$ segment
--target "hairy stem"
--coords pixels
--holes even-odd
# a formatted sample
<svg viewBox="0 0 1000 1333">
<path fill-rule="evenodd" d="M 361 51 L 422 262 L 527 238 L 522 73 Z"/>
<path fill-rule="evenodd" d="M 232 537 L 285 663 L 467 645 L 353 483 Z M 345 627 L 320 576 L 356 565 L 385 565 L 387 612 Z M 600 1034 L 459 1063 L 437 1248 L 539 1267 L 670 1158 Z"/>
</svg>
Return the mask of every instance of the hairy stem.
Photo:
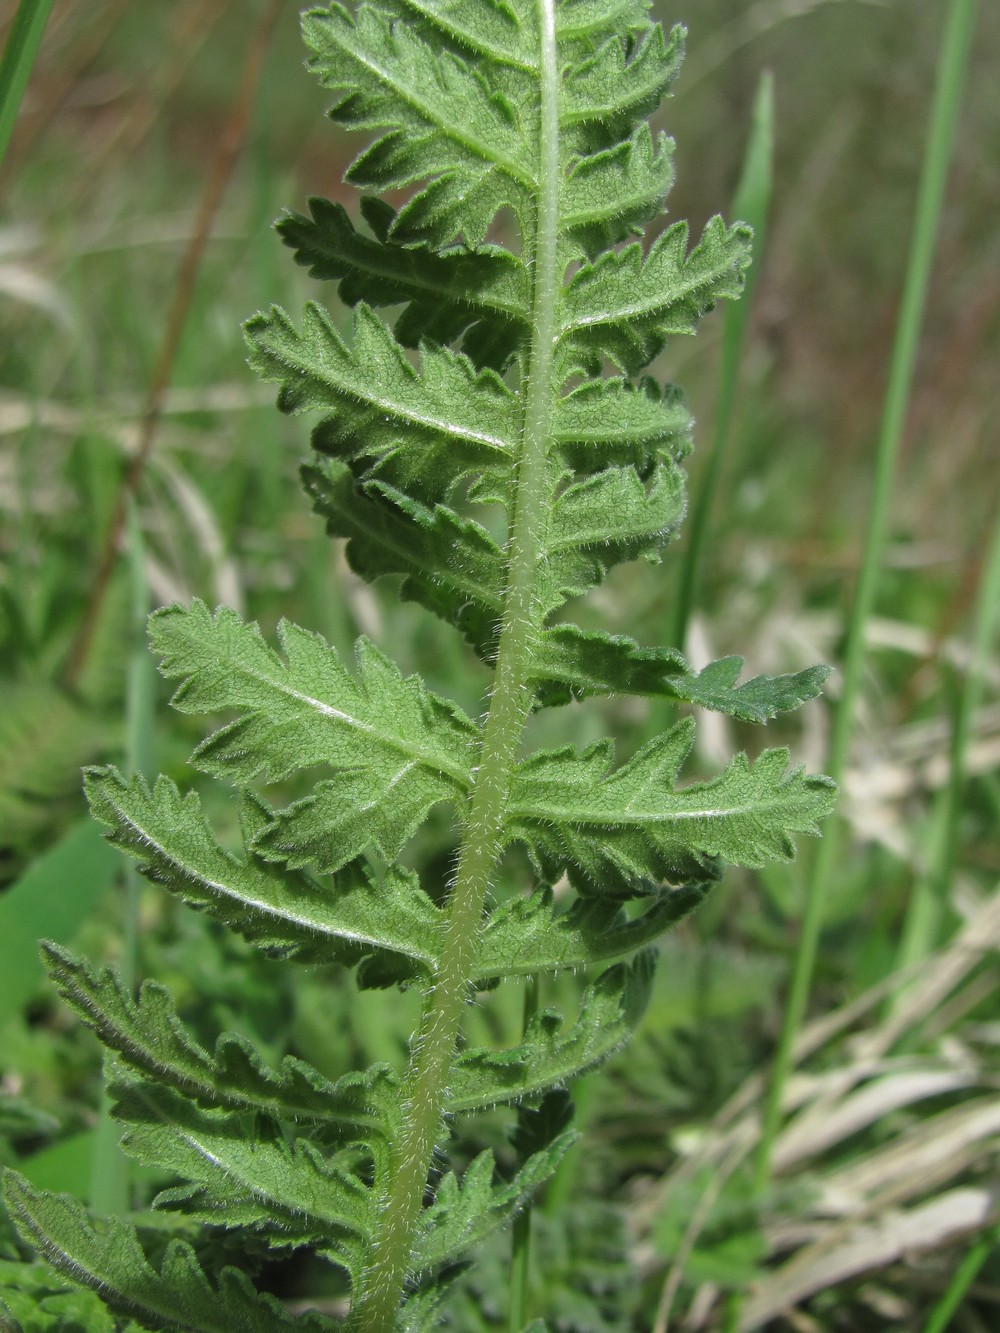
<svg viewBox="0 0 1000 1333">
<path fill-rule="evenodd" d="M 448 1075 L 469 991 L 477 930 L 501 845 L 501 834 L 510 783 L 532 698 L 527 682 L 535 638 L 540 627 L 537 578 L 546 518 L 547 468 L 552 400 L 552 365 L 560 275 L 558 271 L 558 71 L 555 35 L 555 0 L 538 0 L 540 40 L 540 141 L 536 228 L 530 247 L 533 272 L 533 336 L 522 387 L 525 409 L 508 553 L 508 579 L 492 697 L 484 727 L 475 784 L 465 825 L 435 982 L 426 1001 L 407 1076 L 406 1120 L 392 1154 L 390 1177 L 370 1265 L 360 1281 L 352 1303 L 350 1327 L 358 1333 L 391 1333 L 406 1277 L 426 1184 L 441 1122 Z"/>
</svg>

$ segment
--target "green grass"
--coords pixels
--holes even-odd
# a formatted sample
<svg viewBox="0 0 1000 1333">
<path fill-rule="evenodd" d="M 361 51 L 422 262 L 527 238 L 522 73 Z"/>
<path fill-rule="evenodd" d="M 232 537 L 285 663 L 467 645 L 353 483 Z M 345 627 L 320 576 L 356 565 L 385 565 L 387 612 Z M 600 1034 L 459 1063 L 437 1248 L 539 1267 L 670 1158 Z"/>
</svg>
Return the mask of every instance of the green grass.
<svg viewBox="0 0 1000 1333">
<path fill-rule="evenodd" d="M 872 502 L 864 534 L 864 555 L 848 613 L 842 692 L 834 720 L 828 766 L 835 780 L 843 782 L 855 726 L 866 656 L 867 625 L 873 613 L 888 539 L 890 515 L 896 492 L 896 470 L 905 419 L 910 402 L 918 348 L 966 66 L 977 8 L 976 0 L 954 0 L 943 40 L 902 299 L 889 368 L 885 400 L 875 453 Z M 840 845 L 835 823 L 815 854 L 806 887 L 800 939 L 763 1124 L 756 1177 L 760 1190 L 767 1185 L 794 1045 L 802 1024 L 812 983 L 827 897 L 832 886 Z M 914 959 L 903 955 L 903 965 Z M 927 939 L 924 952 L 933 946 Z"/>
<path fill-rule="evenodd" d="M 0 61 L 0 163 L 2 163 L 13 131 L 19 109 L 52 7 L 52 0 L 22 0 L 10 28 Z"/>
</svg>

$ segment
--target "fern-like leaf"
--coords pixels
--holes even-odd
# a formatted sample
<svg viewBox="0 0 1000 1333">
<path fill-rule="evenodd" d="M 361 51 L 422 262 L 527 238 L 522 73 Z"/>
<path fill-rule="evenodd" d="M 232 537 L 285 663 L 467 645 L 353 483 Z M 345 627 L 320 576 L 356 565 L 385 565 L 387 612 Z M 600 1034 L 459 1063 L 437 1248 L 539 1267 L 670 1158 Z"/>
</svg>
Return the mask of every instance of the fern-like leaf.
<svg viewBox="0 0 1000 1333">
<path fill-rule="evenodd" d="M 256 945 L 307 961 L 336 961 L 350 965 L 384 951 L 403 956 L 402 978 L 434 961 L 434 939 L 440 927 L 440 912 L 407 872 L 391 866 L 379 880 L 364 861 L 355 860 L 323 883 L 303 873 L 291 874 L 268 863 L 256 849 L 262 838 L 273 842 L 277 816 L 249 799 L 244 810 L 249 846 L 243 861 L 222 847 L 204 817 L 197 792 L 182 795 L 169 779 L 160 778 L 152 791 L 140 777 L 128 781 L 114 769 L 94 769 L 86 774 L 87 793 L 95 816 L 110 827 L 109 840 L 136 859 L 141 872 L 192 905 L 204 909 Z"/>
<path fill-rule="evenodd" d="M 266 645 L 256 626 L 245 624 L 235 613 L 221 610 L 214 616 L 198 601 L 189 608 L 169 607 L 152 617 L 150 635 L 166 676 L 184 678 L 174 697 L 174 706 L 185 713 L 239 710 L 241 716 L 200 744 L 192 759 L 202 770 L 244 784 L 264 773 L 274 783 L 305 765 L 326 765 L 342 772 L 338 784 L 319 783 L 313 796 L 276 815 L 255 837 L 255 849 L 296 867 L 313 864 L 326 873 L 340 869 L 371 845 L 392 858 L 437 801 L 457 798 L 468 789 L 474 726 L 456 706 L 426 692 L 416 679 L 404 680 L 394 665 L 364 639 L 357 647 L 359 675 L 353 678 L 320 637 L 287 624 L 280 627 L 284 661 Z"/>
<path fill-rule="evenodd" d="M 752 766 L 743 754 L 734 758 L 722 776 L 678 790 L 674 785 L 694 737 L 690 719 L 642 748 L 626 765 L 609 774 L 612 752 L 611 742 L 601 742 L 578 754 L 570 748 L 537 754 L 522 764 L 514 783 L 508 833 L 525 841 L 550 880 L 567 868 L 585 891 L 629 895 L 653 880 L 696 877 L 712 857 L 751 867 L 793 858 L 792 833 L 818 833 L 818 823 L 832 808 L 835 790 L 828 779 L 806 776 L 800 768 L 789 770 L 787 749 L 768 750 Z"/>
<path fill-rule="evenodd" d="M 554 1010 L 541 1011 L 533 1017 L 520 1044 L 500 1052 L 478 1048 L 463 1052 L 457 1059 L 449 1079 L 448 1106 L 452 1111 L 471 1111 L 567 1086 L 571 1079 L 604 1061 L 626 1041 L 645 1009 L 652 978 L 653 956 L 643 953 L 629 968 L 621 965 L 608 971 L 585 990 L 576 1022 L 563 1032 L 562 1016 Z"/>
<path fill-rule="evenodd" d="M 72 1197 L 35 1190 L 20 1174 L 6 1172 L 3 1198 L 23 1234 L 54 1267 L 99 1294 L 114 1312 L 136 1319 L 144 1328 L 199 1333 L 231 1333 L 235 1325 L 249 1333 L 276 1333 L 285 1329 L 298 1333 L 325 1333 L 338 1327 L 336 1321 L 317 1314 L 291 1316 L 274 1297 L 256 1292 L 244 1274 L 233 1267 L 224 1268 L 214 1284 L 204 1273 L 191 1246 L 183 1240 L 170 1240 L 156 1267 L 148 1258 L 132 1225 L 117 1218 L 96 1222 Z"/>
<path fill-rule="evenodd" d="M 789 767 L 785 750 L 734 759 L 719 777 L 678 786 L 694 725 L 688 719 L 614 768 L 612 742 L 524 754 L 531 712 L 591 695 L 654 695 L 761 722 L 817 694 L 824 669 L 740 682 L 741 658 L 725 658 L 696 673 L 678 652 L 574 626 L 565 609 L 626 560 L 658 561 L 683 520 L 691 417 L 680 391 L 643 373 L 672 334 L 688 334 L 718 301 L 740 295 L 750 251 L 748 228 L 712 219 L 693 248 L 681 221 L 648 244 L 640 238 L 673 182 L 673 142 L 644 123 L 677 77 L 685 34 L 653 23 L 647 0 L 363 0 L 311 10 L 302 21 L 314 71 L 333 95 L 332 120 L 368 136 L 347 177 L 365 190 L 406 190 L 398 206 L 367 196 L 356 221 L 344 206 L 319 200 L 279 223 L 280 236 L 314 277 L 334 283 L 351 313 L 345 325 L 315 302 L 297 319 L 274 307 L 246 325 L 251 363 L 286 412 L 315 414 L 306 489 L 361 578 L 397 577 L 399 592 L 457 628 L 479 656 L 486 712 L 478 723 L 360 639 L 353 668 L 316 635 L 282 621 L 277 651 L 233 611 L 171 606 L 153 616 L 150 635 L 181 712 L 222 716 L 191 762 L 239 791 L 242 847 L 233 851 L 210 827 L 197 796 L 104 769 L 87 775 L 95 815 L 146 876 L 267 952 L 354 969 L 358 984 L 419 987 L 422 1012 L 404 1071 L 379 1066 L 331 1081 L 294 1057 L 272 1070 L 244 1038 L 224 1033 L 211 1053 L 188 1034 L 165 990 L 148 982 L 134 998 L 117 979 L 51 946 L 47 962 L 64 996 L 111 1050 L 117 1114 L 130 1153 L 177 1180 L 157 1197 L 159 1230 L 232 1227 L 254 1256 L 301 1246 L 350 1275 L 352 1333 L 422 1333 L 434 1326 L 447 1285 L 472 1250 L 524 1207 L 573 1142 L 565 1085 L 624 1043 L 647 1001 L 656 939 L 700 902 L 727 862 L 752 868 L 791 857 L 793 834 L 814 832 L 833 801 L 830 783 Z M 322 1318 L 294 1319 L 235 1272 L 203 1271 L 191 1245 L 175 1237 L 157 1261 L 126 1223 L 103 1223 L 12 1176 L 8 1196 L 21 1235 L 55 1266 L 149 1329 L 326 1329 Z M 513 977 L 604 967 L 585 984 L 574 1020 L 542 1006 L 509 1048 L 466 1048 L 462 1029 L 470 994 Z M 444 1159 L 451 1119 L 497 1105 L 519 1106 L 515 1166 L 503 1175 L 489 1150 L 455 1173 Z M 448 872 L 417 870 L 416 834 L 440 805 L 450 806 L 454 846 Z M 523 891 L 493 882 L 506 847 L 525 844 L 534 873 Z"/>
<path fill-rule="evenodd" d="M 392 1126 L 396 1102 L 395 1079 L 383 1065 L 330 1082 L 306 1062 L 286 1055 L 277 1073 L 269 1069 L 246 1037 L 235 1033 L 222 1033 L 212 1054 L 203 1048 L 185 1027 L 166 988 L 153 981 L 144 981 L 139 996 L 133 1000 L 112 968 L 97 969 L 61 947 L 48 943 L 42 946 L 48 970 L 61 995 L 123 1065 L 148 1080 L 172 1088 L 200 1106 L 320 1126 L 328 1140 L 362 1138 L 372 1144 L 384 1137 Z"/>
</svg>

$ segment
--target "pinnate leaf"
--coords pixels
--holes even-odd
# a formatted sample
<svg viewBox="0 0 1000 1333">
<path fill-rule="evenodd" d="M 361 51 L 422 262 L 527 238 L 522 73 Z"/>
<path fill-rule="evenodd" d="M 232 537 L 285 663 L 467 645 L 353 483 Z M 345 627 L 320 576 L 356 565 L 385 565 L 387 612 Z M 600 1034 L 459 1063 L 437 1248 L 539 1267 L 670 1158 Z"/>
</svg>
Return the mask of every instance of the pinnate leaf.
<svg viewBox="0 0 1000 1333">
<path fill-rule="evenodd" d="M 293 874 L 269 865 L 250 848 L 244 861 L 222 847 L 204 817 L 197 792 L 182 796 L 171 780 L 160 777 L 152 791 L 140 776 L 128 781 L 113 768 L 88 770 L 85 785 L 95 816 L 110 826 L 109 841 L 136 859 L 141 872 L 192 905 L 202 908 L 255 944 L 307 961 L 339 962 L 350 965 L 386 949 L 410 964 L 401 970 L 404 977 L 432 963 L 440 913 L 409 873 L 391 866 L 381 880 L 361 861 L 344 867 L 332 881 L 321 882 L 305 874 Z M 269 831 L 272 822 L 257 815 L 259 831 Z M 259 808 L 251 803 L 247 813 L 257 814 Z"/>
<path fill-rule="evenodd" d="M 471 1049 L 463 1052 L 454 1065 L 449 1082 L 448 1105 L 451 1111 L 469 1111 L 534 1095 L 567 1084 L 573 1077 L 603 1062 L 627 1040 L 646 1007 L 652 978 L 653 956 L 645 951 L 629 966 L 619 965 L 606 972 L 584 991 L 577 1021 L 564 1031 L 562 1016 L 555 1010 L 542 1010 L 531 1019 L 521 1044 L 506 1050 Z"/>
<path fill-rule="evenodd" d="M 63 948 L 47 943 L 42 946 L 47 968 L 62 997 L 124 1065 L 139 1074 L 173 1088 L 199 1105 L 320 1125 L 327 1140 L 363 1135 L 371 1142 L 381 1137 L 392 1123 L 395 1109 L 395 1079 L 384 1066 L 375 1066 L 361 1074 L 349 1074 L 332 1084 L 305 1061 L 286 1055 L 276 1073 L 267 1067 L 246 1037 L 235 1033 L 221 1034 L 211 1055 L 188 1032 L 167 989 L 155 981 L 146 980 L 135 1000 L 111 967 L 98 969 Z"/>
<path fill-rule="evenodd" d="M 720 298 L 739 296 L 750 259 L 751 232 L 743 223 L 727 228 L 719 216 L 709 221 L 698 245 L 688 254 L 688 227 L 683 221 L 670 226 L 655 242 L 646 257 L 638 243 L 604 254 L 593 265 L 585 265 L 572 280 L 564 296 L 563 333 L 587 366 L 592 368 L 606 355 L 629 374 L 638 373 L 658 354 L 670 334 L 692 333 L 700 317 L 711 309 Z"/>
<path fill-rule="evenodd" d="M 629 918 L 613 898 L 576 898 L 568 910 L 558 911 L 550 888 L 544 886 L 529 898 L 515 896 L 491 911 L 478 938 L 476 974 L 483 983 L 503 977 L 573 969 L 626 956 L 646 946 L 681 921 L 702 902 L 710 887 L 708 874 L 703 882 L 659 889 L 645 910 Z"/>
<path fill-rule="evenodd" d="M 106 1305 L 119 1314 L 135 1318 L 144 1328 L 209 1333 L 231 1333 L 235 1326 L 248 1333 L 278 1333 L 285 1329 L 300 1333 L 325 1333 L 338 1327 L 336 1321 L 315 1313 L 294 1317 L 274 1297 L 256 1292 L 246 1276 L 234 1268 L 224 1268 L 214 1283 L 205 1275 L 191 1246 L 180 1239 L 170 1240 L 156 1266 L 147 1258 L 133 1225 L 115 1217 L 99 1224 L 72 1197 L 36 1190 L 14 1171 L 4 1173 L 4 1199 L 21 1236 L 58 1270 L 99 1294 Z"/>
<path fill-rule="evenodd" d="M 689 719 L 642 748 L 622 767 L 609 773 L 612 754 L 611 742 L 602 742 L 579 754 L 571 748 L 540 753 L 523 762 L 514 780 L 508 834 L 525 842 L 550 881 L 566 868 L 585 891 L 631 895 L 639 883 L 695 878 L 711 857 L 752 868 L 794 858 L 793 833 L 818 833 L 818 821 L 831 811 L 835 788 L 828 778 L 805 775 L 800 768 L 788 769 L 788 752 L 783 749 L 765 751 L 752 765 L 744 754 L 735 757 L 721 776 L 677 790 L 675 782 L 693 741 L 693 725 Z"/>
</svg>

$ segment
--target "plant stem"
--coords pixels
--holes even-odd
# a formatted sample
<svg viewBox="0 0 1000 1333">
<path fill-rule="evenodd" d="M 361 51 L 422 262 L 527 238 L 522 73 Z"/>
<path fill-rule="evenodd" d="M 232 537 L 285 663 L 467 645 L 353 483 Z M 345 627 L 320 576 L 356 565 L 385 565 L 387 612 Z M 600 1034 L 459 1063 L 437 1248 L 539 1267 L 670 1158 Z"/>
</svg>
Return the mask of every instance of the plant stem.
<svg viewBox="0 0 1000 1333">
<path fill-rule="evenodd" d="M 553 396 L 551 383 L 558 291 L 558 70 L 555 35 L 555 0 L 538 0 L 540 34 L 540 142 L 537 223 L 531 247 L 533 278 L 533 335 L 522 389 L 525 409 L 508 553 L 508 579 L 492 697 L 483 732 L 479 758 L 434 985 L 428 993 L 407 1076 L 405 1100 L 407 1118 L 391 1154 L 388 1189 L 380 1207 L 380 1232 L 374 1241 L 372 1259 L 354 1294 L 349 1327 L 357 1333 L 391 1333 L 407 1273 L 432 1157 L 440 1129 L 448 1074 L 468 996 L 477 932 L 498 854 L 510 783 L 532 699 L 527 680 L 541 615 L 537 594 L 537 575 L 547 518 L 549 437 Z"/>
<path fill-rule="evenodd" d="M 834 722 L 828 771 L 838 781 L 842 779 L 849 750 L 864 661 L 866 624 L 873 608 L 883 556 L 898 453 L 912 383 L 916 354 L 961 90 L 974 21 L 977 0 L 954 0 L 941 49 L 929 133 L 926 143 L 911 246 L 891 362 L 877 450 L 873 497 L 860 574 L 851 609 L 845 653 L 843 692 Z M 812 864 L 792 982 L 765 1109 L 755 1175 L 756 1190 L 763 1192 L 769 1180 L 772 1154 L 780 1126 L 784 1090 L 791 1069 L 794 1044 L 806 1011 L 830 879 L 841 837 L 841 824 L 835 820 L 825 833 Z"/>
</svg>

